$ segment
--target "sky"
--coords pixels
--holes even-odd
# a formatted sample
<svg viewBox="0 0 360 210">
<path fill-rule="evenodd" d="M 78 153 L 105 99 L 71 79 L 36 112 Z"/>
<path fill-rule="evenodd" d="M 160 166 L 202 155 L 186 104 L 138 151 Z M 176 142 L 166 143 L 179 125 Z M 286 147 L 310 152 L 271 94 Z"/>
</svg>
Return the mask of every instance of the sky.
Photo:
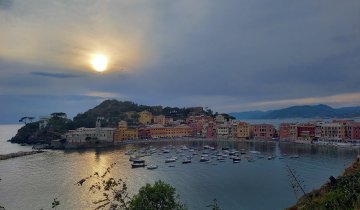
<svg viewBox="0 0 360 210">
<path fill-rule="evenodd" d="M 334 107 L 360 106 L 360 0 L 276 0 L 272 1 L 260 0 L 228 0 L 224 1 L 206 0 L 199 1 L 189 0 L 66 0 L 0 0 L 0 123 L 15 123 L 23 116 L 41 116 L 60 111 L 65 112 L 71 117 L 92 107 L 107 99 L 129 100 L 140 104 L 170 106 L 204 106 L 219 112 L 226 112 L 275 109 L 295 105 L 324 103 Z M 105 54 L 109 59 L 108 70 L 100 73 L 93 70 L 90 63 L 93 54 Z"/>
</svg>

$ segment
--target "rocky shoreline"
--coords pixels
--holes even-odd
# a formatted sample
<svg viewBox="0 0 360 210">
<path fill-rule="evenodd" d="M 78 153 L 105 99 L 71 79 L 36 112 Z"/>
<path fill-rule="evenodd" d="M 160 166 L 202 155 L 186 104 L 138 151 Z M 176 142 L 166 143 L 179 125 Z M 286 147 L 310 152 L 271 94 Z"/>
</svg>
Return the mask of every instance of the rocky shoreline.
<svg viewBox="0 0 360 210">
<path fill-rule="evenodd" d="M 0 160 L 5 160 L 13 158 L 25 156 L 30 155 L 41 153 L 45 152 L 41 150 L 38 151 L 30 151 L 28 152 L 22 151 L 14 153 L 7 154 L 3 155 L 0 155 Z"/>
</svg>

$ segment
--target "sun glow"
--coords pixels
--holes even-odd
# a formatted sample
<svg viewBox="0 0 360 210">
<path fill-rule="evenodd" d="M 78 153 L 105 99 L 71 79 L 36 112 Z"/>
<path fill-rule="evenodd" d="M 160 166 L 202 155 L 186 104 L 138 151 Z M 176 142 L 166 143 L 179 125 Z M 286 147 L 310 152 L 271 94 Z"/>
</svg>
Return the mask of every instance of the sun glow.
<svg viewBox="0 0 360 210">
<path fill-rule="evenodd" d="M 94 70 L 98 72 L 103 72 L 107 69 L 108 63 L 108 57 L 104 56 L 106 55 L 100 54 L 97 54 L 93 55 L 93 56 L 91 60 L 91 64 Z"/>
</svg>

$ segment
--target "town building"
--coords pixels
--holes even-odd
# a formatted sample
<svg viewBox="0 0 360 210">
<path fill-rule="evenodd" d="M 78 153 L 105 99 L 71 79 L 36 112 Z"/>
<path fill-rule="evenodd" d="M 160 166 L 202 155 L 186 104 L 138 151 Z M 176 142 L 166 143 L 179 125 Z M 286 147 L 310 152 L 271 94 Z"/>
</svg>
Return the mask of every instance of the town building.
<svg viewBox="0 0 360 210">
<path fill-rule="evenodd" d="M 342 140 L 346 138 L 345 126 L 340 123 L 325 123 L 321 125 L 321 139 L 324 140 Z"/>
<path fill-rule="evenodd" d="M 353 140 L 360 140 L 360 122 L 352 122 L 346 127 L 347 133 L 347 138 Z"/>
<path fill-rule="evenodd" d="M 216 123 L 214 121 L 210 121 L 205 124 L 204 123 L 203 130 L 203 137 L 207 139 L 212 139 L 216 138 L 217 134 L 216 129 Z"/>
<path fill-rule="evenodd" d="M 274 126 L 269 124 L 254 124 L 253 127 L 254 139 L 266 140 L 270 140 L 275 137 L 276 131 Z"/>
<path fill-rule="evenodd" d="M 219 138 L 225 138 L 229 137 L 230 132 L 230 128 L 231 129 L 229 125 L 223 124 L 219 124 L 221 125 L 217 125 L 216 131 L 218 139 Z"/>
<path fill-rule="evenodd" d="M 133 140 L 138 139 L 138 128 L 128 128 L 127 122 L 125 121 L 120 121 L 118 124 L 118 126 L 114 133 L 114 141 L 117 142 L 123 141 L 126 140 Z"/>
<path fill-rule="evenodd" d="M 155 124 L 140 128 L 139 129 L 139 137 L 143 139 L 148 139 L 169 138 L 190 137 L 192 133 L 192 129 L 188 126 L 184 124 L 172 127 L 166 127 L 159 124 Z"/>
<path fill-rule="evenodd" d="M 304 123 L 306 124 L 301 124 L 297 125 L 297 140 L 300 140 L 311 141 L 315 139 L 316 127 L 316 125 L 311 123 Z"/>
<path fill-rule="evenodd" d="M 164 115 L 160 115 L 156 116 L 153 116 L 153 120 L 152 120 L 154 124 L 159 124 L 165 126 L 166 124 L 166 119 Z"/>
<path fill-rule="evenodd" d="M 64 136 L 69 144 L 75 144 L 96 143 L 113 143 L 115 128 L 102 128 L 101 125 L 101 118 L 98 118 L 96 122 L 96 127 L 94 128 L 86 128 L 82 127 L 75 130 L 71 130 L 67 132 Z"/>
<path fill-rule="evenodd" d="M 292 135 L 291 134 L 291 130 L 290 128 L 291 124 L 289 123 L 281 123 L 279 127 L 279 139 L 285 141 L 286 141 L 290 140 Z"/>
<path fill-rule="evenodd" d="M 236 130 L 236 138 L 244 139 L 248 139 L 252 138 L 252 130 L 251 125 L 245 122 L 238 122 L 236 125 L 237 129 Z"/>
</svg>

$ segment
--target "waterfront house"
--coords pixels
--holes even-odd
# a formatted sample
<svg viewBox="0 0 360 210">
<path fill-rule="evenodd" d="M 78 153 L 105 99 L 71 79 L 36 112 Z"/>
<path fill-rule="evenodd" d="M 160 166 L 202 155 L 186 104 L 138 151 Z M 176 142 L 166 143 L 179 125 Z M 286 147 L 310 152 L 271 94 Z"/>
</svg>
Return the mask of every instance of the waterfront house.
<svg viewBox="0 0 360 210">
<path fill-rule="evenodd" d="M 128 128 L 127 122 L 125 121 L 120 121 L 118 124 L 118 126 L 114 133 L 114 142 L 117 142 L 127 140 L 133 140 L 138 139 L 138 128 Z"/>
<path fill-rule="evenodd" d="M 276 131 L 274 126 L 270 124 L 254 124 L 253 127 L 254 139 L 265 140 L 270 140 L 276 136 Z"/>
</svg>

